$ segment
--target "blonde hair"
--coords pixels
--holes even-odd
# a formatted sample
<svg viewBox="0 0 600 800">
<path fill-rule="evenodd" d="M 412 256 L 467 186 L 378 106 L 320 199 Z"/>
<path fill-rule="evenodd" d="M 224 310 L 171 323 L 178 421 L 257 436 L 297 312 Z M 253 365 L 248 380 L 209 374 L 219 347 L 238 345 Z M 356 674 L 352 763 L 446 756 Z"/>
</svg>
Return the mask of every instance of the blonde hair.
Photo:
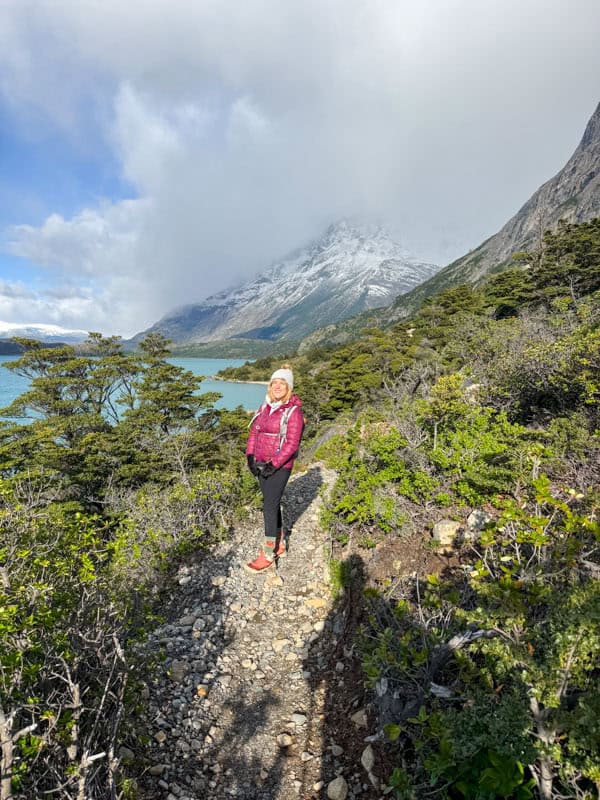
<svg viewBox="0 0 600 800">
<path fill-rule="evenodd" d="M 286 381 L 286 384 L 288 387 L 286 394 L 282 400 L 283 405 L 288 402 L 292 394 L 292 389 Z M 270 382 L 267 391 L 267 395 L 270 402 L 274 402 L 274 399 L 271 393 L 271 386 Z M 290 363 L 285 363 L 279 366 L 280 369 L 292 370 Z"/>
</svg>

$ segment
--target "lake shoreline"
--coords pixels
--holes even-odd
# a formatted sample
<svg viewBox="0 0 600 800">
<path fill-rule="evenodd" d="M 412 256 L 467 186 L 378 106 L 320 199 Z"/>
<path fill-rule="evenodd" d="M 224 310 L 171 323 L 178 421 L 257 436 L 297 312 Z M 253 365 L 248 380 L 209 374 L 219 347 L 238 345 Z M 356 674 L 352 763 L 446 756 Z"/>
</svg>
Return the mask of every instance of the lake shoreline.
<svg viewBox="0 0 600 800">
<path fill-rule="evenodd" d="M 212 380 L 220 381 L 224 381 L 228 383 L 244 384 L 253 385 L 260 385 L 269 386 L 269 381 L 244 380 L 228 378 L 223 377 L 216 375 L 210 376 Z"/>
</svg>

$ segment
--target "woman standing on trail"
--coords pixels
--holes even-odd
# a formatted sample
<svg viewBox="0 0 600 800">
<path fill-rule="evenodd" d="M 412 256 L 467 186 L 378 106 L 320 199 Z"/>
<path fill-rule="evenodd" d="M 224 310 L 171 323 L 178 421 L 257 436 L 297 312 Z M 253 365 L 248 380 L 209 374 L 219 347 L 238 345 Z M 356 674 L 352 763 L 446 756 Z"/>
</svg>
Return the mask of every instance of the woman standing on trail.
<svg viewBox="0 0 600 800">
<path fill-rule="evenodd" d="M 272 374 L 268 386 L 266 400 L 259 408 L 250 425 L 250 432 L 246 450 L 248 467 L 258 479 L 263 498 L 264 536 L 263 546 L 257 558 L 246 565 L 246 569 L 255 574 L 271 567 L 277 558 L 284 556 L 286 551 L 280 502 L 297 454 L 304 425 L 300 399 L 292 393 L 294 381 L 291 365 L 285 364 Z"/>
</svg>

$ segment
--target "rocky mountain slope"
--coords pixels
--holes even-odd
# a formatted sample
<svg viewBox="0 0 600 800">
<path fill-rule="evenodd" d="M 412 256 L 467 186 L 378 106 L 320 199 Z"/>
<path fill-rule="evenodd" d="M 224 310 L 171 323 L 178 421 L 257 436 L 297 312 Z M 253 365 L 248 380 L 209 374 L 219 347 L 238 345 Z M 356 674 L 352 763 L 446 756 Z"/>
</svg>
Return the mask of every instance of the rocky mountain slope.
<svg viewBox="0 0 600 800">
<path fill-rule="evenodd" d="M 350 339 L 363 327 L 370 325 L 385 326 L 408 316 L 416 311 L 427 297 L 437 294 L 444 289 L 464 283 L 478 284 L 491 273 L 511 266 L 513 253 L 535 248 L 541 240 L 545 230 L 554 228 L 560 219 L 578 223 L 600 216 L 600 103 L 587 125 L 580 143 L 564 167 L 537 190 L 499 232 L 410 291 L 397 298 L 391 307 L 366 313 L 358 317 L 313 333 L 302 344 L 303 349 L 330 341 L 344 342 Z"/>
<path fill-rule="evenodd" d="M 534 248 L 541 242 L 544 231 L 555 227 L 560 219 L 578 223 L 587 221 L 600 215 L 600 103 L 587 125 L 580 143 L 566 165 L 553 177 L 540 187 L 498 233 L 482 243 L 479 247 L 449 265 L 404 298 L 399 298 L 395 306 L 400 313 L 416 308 L 424 298 L 438 292 L 442 289 L 462 283 L 478 283 L 490 273 L 511 265 L 513 253 Z"/>
<path fill-rule="evenodd" d="M 357 226 L 344 221 L 329 227 L 321 238 L 286 258 L 243 286 L 216 294 L 200 302 L 174 310 L 142 334 L 135 336 L 136 341 L 148 332 L 160 332 L 178 344 L 239 339 L 296 342 L 325 323 L 340 321 L 368 309 L 389 305 L 397 295 L 408 291 L 431 276 L 438 267 L 414 259 L 380 227 Z"/>
</svg>

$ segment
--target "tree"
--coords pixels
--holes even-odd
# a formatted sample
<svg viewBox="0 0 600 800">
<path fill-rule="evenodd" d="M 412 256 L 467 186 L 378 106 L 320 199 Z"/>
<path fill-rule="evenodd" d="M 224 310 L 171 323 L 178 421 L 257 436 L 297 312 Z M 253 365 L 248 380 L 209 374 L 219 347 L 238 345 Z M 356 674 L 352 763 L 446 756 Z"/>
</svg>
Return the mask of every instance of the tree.
<svg viewBox="0 0 600 800">
<path fill-rule="evenodd" d="M 88 342 L 89 355 L 78 355 L 72 347 L 46 348 L 37 342 L 19 340 L 25 350 L 22 357 L 8 367 L 31 380 L 31 388 L 0 413 L 5 416 L 29 418 L 29 425 L 9 423 L 0 428 L 0 452 L 3 475 L 16 480 L 24 474 L 62 494 L 63 499 L 76 499 L 90 506 L 100 502 L 109 485 L 139 485 L 148 480 L 167 482 L 176 474 L 185 479 L 190 469 L 217 463 L 219 448 L 214 446 L 219 420 L 214 404 L 219 397 L 217 393 L 198 394 L 201 378 L 168 362 L 168 341 L 158 334 L 152 334 L 140 344 L 141 354 L 125 353 L 117 340 L 92 333 Z"/>
</svg>

